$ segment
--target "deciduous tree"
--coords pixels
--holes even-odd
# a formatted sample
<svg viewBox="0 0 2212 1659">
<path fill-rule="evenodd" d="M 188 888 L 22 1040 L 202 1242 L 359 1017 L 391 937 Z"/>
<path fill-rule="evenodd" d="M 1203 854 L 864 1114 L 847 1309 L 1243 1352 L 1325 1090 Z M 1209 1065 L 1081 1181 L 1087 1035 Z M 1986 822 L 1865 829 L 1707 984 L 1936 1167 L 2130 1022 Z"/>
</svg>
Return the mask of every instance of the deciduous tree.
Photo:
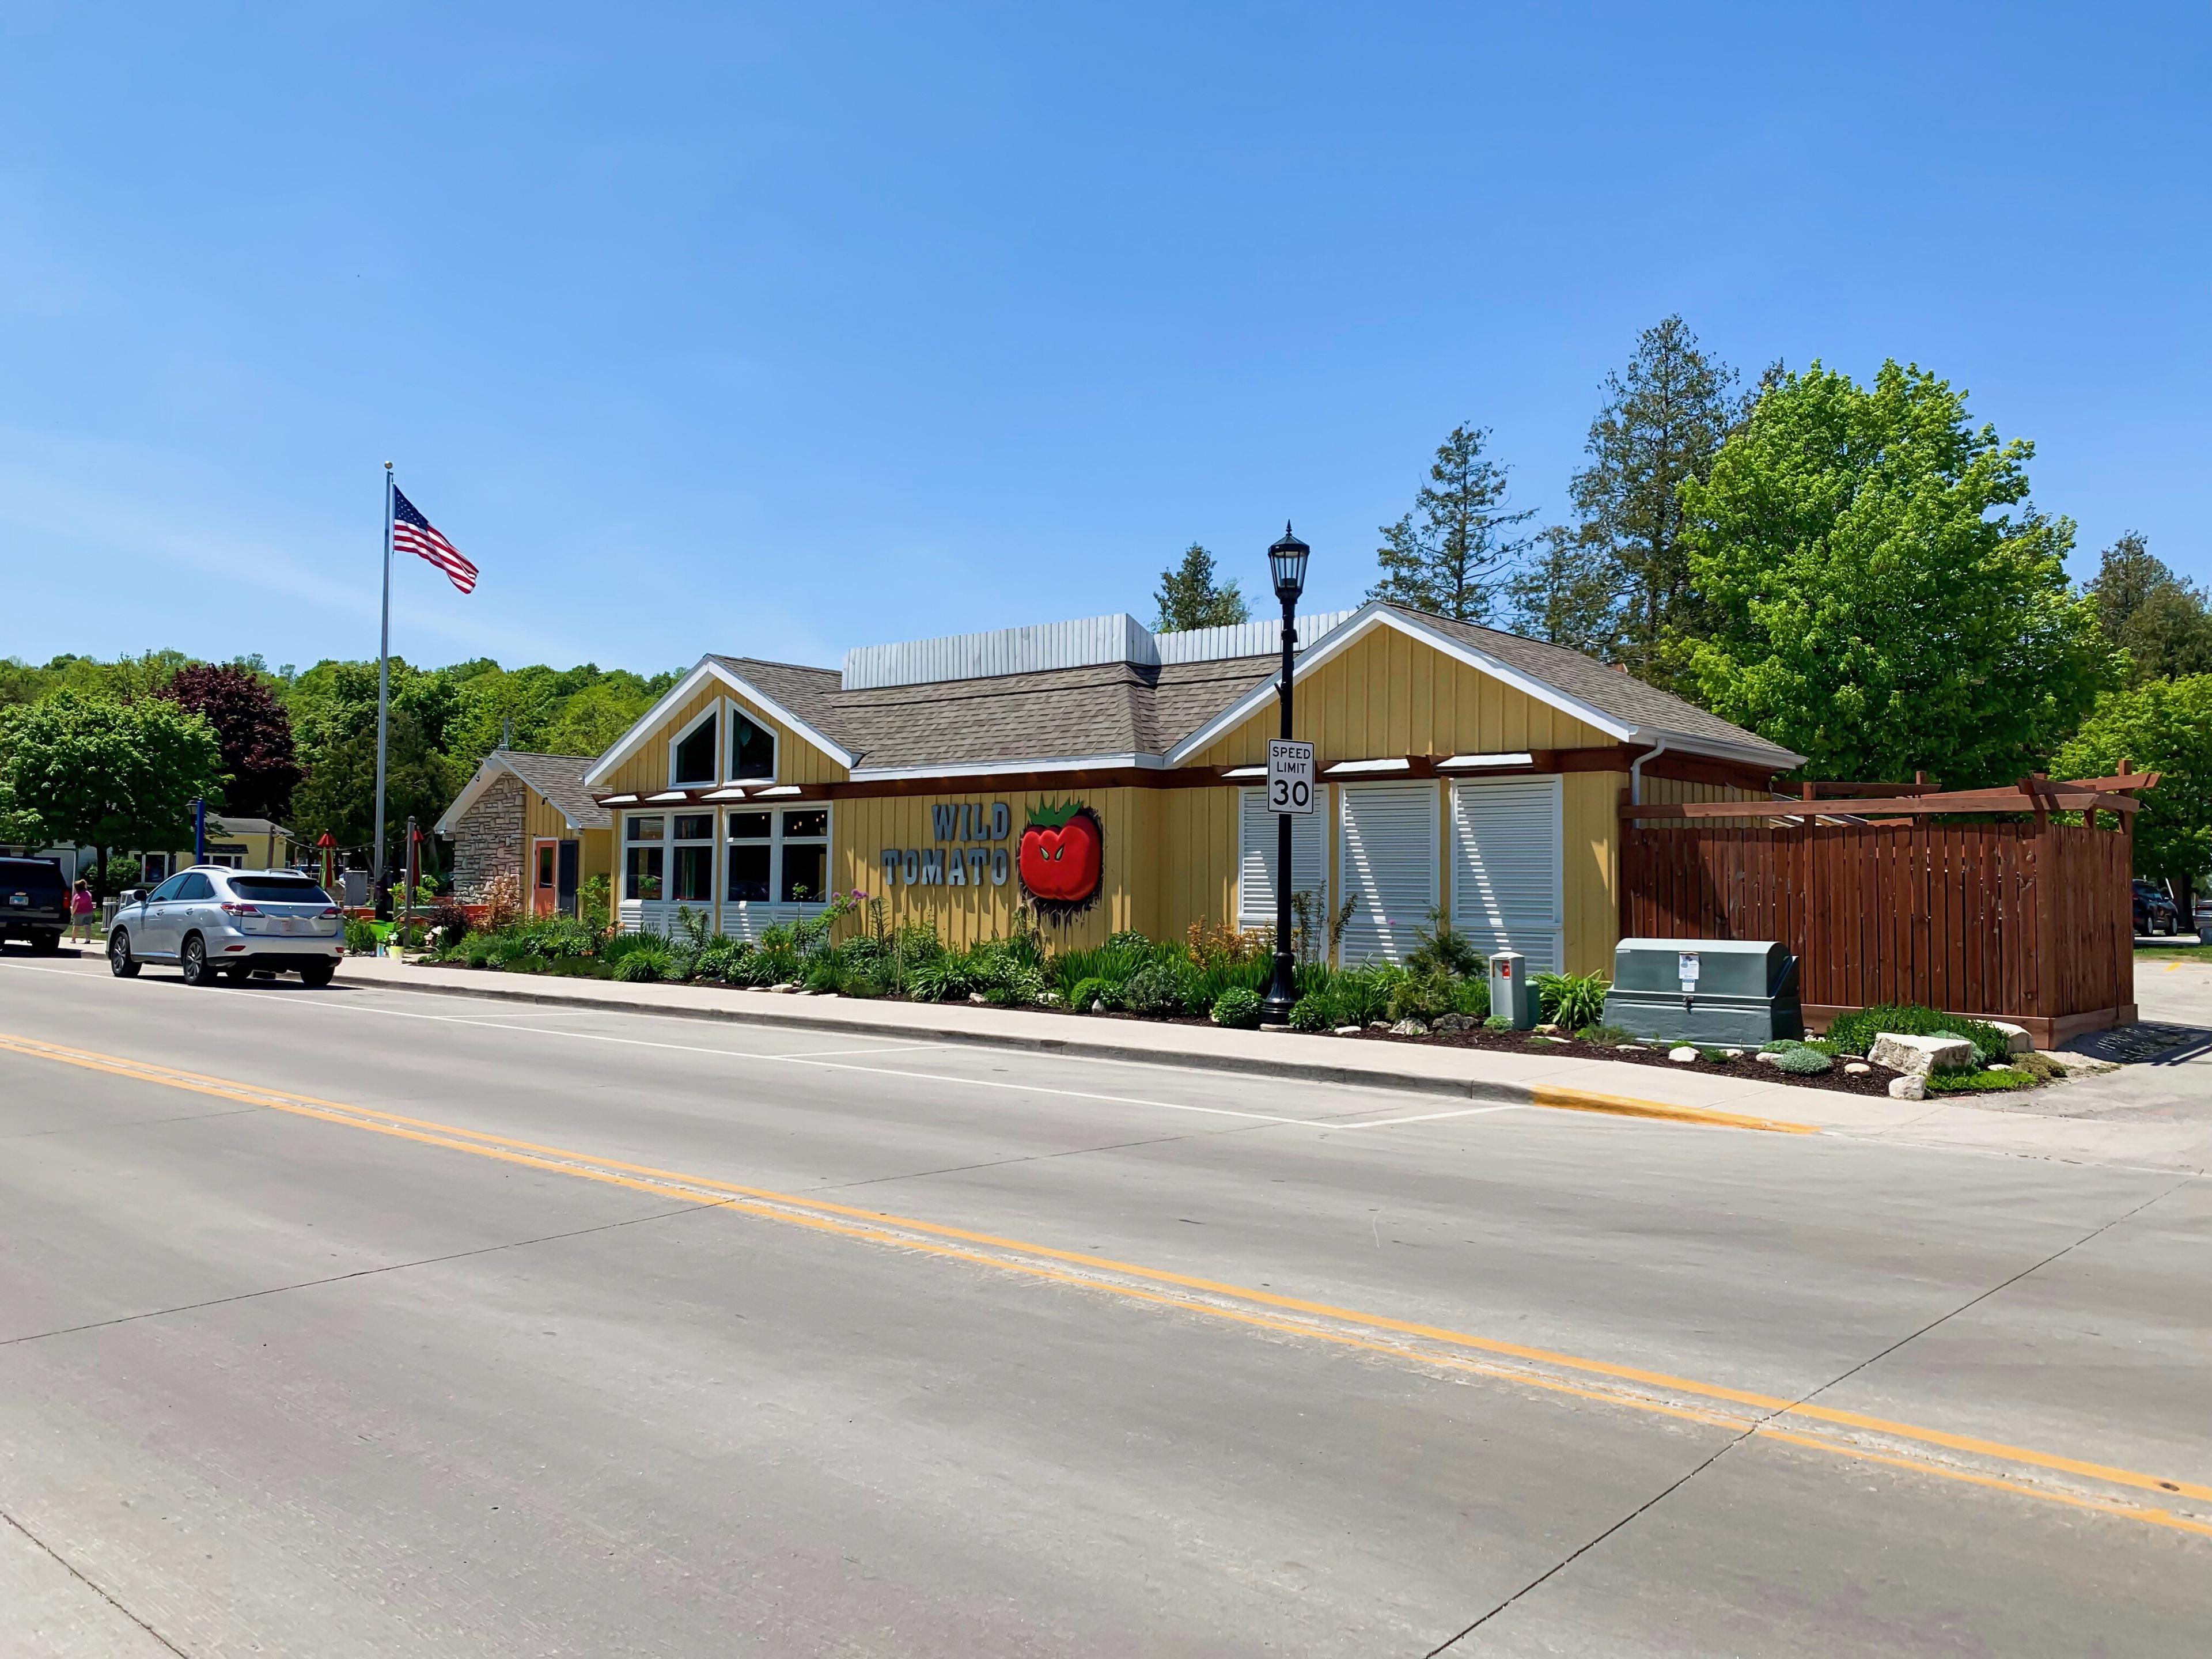
<svg viewBox="0 0 2212 1659">
<path fill-rule="evenodd" d="M 1924 766 L 1954 787 L 2012 780 L 2027 772 L 2073 730 L 2118 668 L 2087 599 L 2071 590 L 2063 568 L 2074 526 L 2032 507 L 2026 466 L 2033 447 L 1969 425 L 1963 396 L 1930 374 L 1887 362 L 1869 389 L 1816 364 L 1772 386 L 1715 459 L 1709 478 L 1683 483 L 1684 547 L 1701 604 L 1703 637 L 1686 643 L 1689 672 L 1709 708 L 1808 757 L 1810 777 L 1901 778 Z"/>
<path fill-rule="evenodd" d="M 1509 467 L 1484 454 L 1489 431 L 1462 424 L 1441 444 L 1412 512 L 1381 531 L 1384 540 L 1377 553 L 1382 574 L 1368 597 L 1462 621 L 1483 622 L 1490 617 L 1498 594 L 1500 574 L 1528 544 L 1509 532 L 1534 515 L 1534 508 L 1504 512 Z"/>
<path fill-rule="evenodd" d="M 1232 625 L 1249 620 L 1249 608 L 1236 582 L 1218 583 L 1214 556 L 1203 545 L 1194 541 L 1184 552 L 1179 566 L 1164 570 L 1157 593 L 1156 631 L 1178 631 Z"/>
<path fill-rule="evenodd" d="M 216 665 L 195 664 L 179 668 L 161 693 L 180 708 L 204 716 L 217 732 L 223 769 L 229 775 L 221 805 L 230 812 L 275 819 L 283 817 L 300 775 L 289 711 L 262 677 L 243 664 Z"/>
<path fill-rule="evenodd" d="M 189 832 L 190 803 L 194 798 L 216 799 L 224 781 L 218 738 L 207 720 L 156 696 L 122 702 L 64 690 L 0 716 L 0 797 L 21 827 L 37 826 L 33 842 L 92 846 L 96 850 L 96 885 L 106 894 L 108 854 L 118 848 L 172 848 Z"/>
<path fill-rule="evenodd" d="M 2212 673 L 2152 680 L 2102 696 L 2081 729 L 2052 758 L 2049 770 L 2057 778 L 2111 775 L 2124 758 L 2137 770 L 2160 772 L 2161 782 L 2146 794 L 2133 831 L 2136 874 L 2170 884 L 2182 895 L 2212 872 Z"/>
</svg>

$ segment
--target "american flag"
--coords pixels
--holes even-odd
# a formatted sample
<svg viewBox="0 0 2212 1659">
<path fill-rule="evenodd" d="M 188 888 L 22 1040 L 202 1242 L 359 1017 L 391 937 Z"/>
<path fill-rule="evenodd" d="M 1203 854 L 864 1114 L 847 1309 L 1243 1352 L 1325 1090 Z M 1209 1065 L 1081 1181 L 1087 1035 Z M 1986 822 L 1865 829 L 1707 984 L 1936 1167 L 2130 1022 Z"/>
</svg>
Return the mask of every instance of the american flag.
<svg viewBox="0 0 2212 1659">
<path fill-rule="evenodd" d="M 458 590 L 465 594 L 473 591 L 478 573 L 477 567 L 460 554 L 395 486 L 393 492 L 393 544 L 396 550 L 412 551 L 442 570 Z"/>
</svg>

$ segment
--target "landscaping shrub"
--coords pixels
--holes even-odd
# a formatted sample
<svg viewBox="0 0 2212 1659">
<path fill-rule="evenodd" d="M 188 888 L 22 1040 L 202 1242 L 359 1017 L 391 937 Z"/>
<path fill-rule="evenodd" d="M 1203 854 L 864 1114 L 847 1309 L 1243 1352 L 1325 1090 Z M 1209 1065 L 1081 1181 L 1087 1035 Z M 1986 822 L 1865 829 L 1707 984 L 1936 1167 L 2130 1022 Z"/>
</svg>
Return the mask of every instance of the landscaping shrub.
<svg viewBox="0 0 2212 1659">
<path fill-rule="evenodd" d="M 526 941 L 533 954 L 547 960 L 575 960 L 591 957 L 598 953 L 600 942 L 596 931 L 574 918 L 559 915 L 538 919 L 523 925 L 510 936 Z"/>
<path fill-rule="evenodd" d="M 911 970 L 907 976 L 907 994 L 918 1001 L 936 1002 L 962 999 L 968 995 L 969 988 L 962 959 L 948 952 Z"/>
<path fill-rule="evenodd" d="M 1600 1022 L 1603 1017 L 1605 999 L 1609 982 L 1601 975 L 1573 975 L 1539 973 L 1532 980 L 1538 993 L 1544 1019 L 1571 1030 Z"/>
<path fill-rule="evenodd" d="M 1154 962 L 1139 969 L 1121 987 L 1121 1001 L 1131 1012 L 1150 1015 L 1173 1015 L 1183 1012 L 1188 1004 L 1183 977 L 1176 965 L 1164 962 Z"/>
<path fill-rule="evenodd" d="M 374 953 L 377 944 L 377 935 L 372 924 L 364 918 L 349 918 L 344 924 L 344 947 L 349 954 L 368 955 Z"/>
<path fill-rule="evenodd" d="M 1408 972 L 1395 982 L 1386 1000 L 1387 1017 L 1394 1022 L 1413 1018 L 1429 1024 L 1443 1014 L 1457 1012 L 1456 988 L 1459 982 L 1448 970 L 1439 968 L 1419 974 Z"/>
<path fill-rule="evenodd" d="M 1235 1029 L 1256 1029 L 1260 1023 L 1262 1011 L 1262 999 L 1258 992 L 1245 988 L 1233 988 L 1223 993 L 1212 1004 L 1209 1016 L 1215 1024 Z"/>
<path fill-rule="evenodd" d="M 1789 1074 L 1808 1076 L 1824 1073 L 1832 1069 L 1833 1062 L 1830 1057 L 1808 1046 L 1801 1045 L 1782 1051 L 1776 1063 L 1778 1069 Z"/>
<path fill-rule="evenodd" d="M 1388 1011 L 1390 993 L 1402 971 L 1384 966 L 1358 968 L 1340 972 L 1328 983 L 1328 994 L 1336 1011 L 1338 1024 L 1365 1024 L 1383 1017 Z"/>
<path fill-rule="evenodd" d="M 1078 1012 L 1088 1013 L 1093 1011 L 1094 1005 L 1103 1003 L 1109 1007 L 1113 1006 L 1112 988 L 1103 979 L 1094 975 L 1077 981 L 1073 989 L 1066 994 L 1068 1005 Z"/>
<path fill-rule="evenodd" d="M 695 965 L 696 976 L 729 983 L 742 983 L 739 975 L 744 965 L 753 954 L 751 947 L 740 942 L 723 940 L 702 951 Z"/>
<path fill-rule="evenodd" d="M 2035 1073 L 2023 1067 L 2007 1067 L 1996 1070 L 1961 1071 L 1934 1073 L 1926 1080 L 1929 1090 L 1937 1092 L 1967 1092 L 2003 1091 L 2036 1086 L 2042 1080 Z"/>
<path fill-rule="evenodd" d="M 440 902 L 431 915 L 429 925 L 441 951 L 448 951 L 459 944 L 471 930 L 471 925 L 466 909 L 456 902 L 447 899 Z"/>
<path fill-rule="evenodd" d="M 838 991 L 841 975 L 840 965 L 834 955 L 824 952 L 802 961 L 799 978 L 805 989 L 815 993 Z"/>
<path fill-rule="evenodd" d="M 459 947 L 461 957 L 470 967 L 482 969 L 491 964 L 500 941 L 483 934 L 471 934 L 463 940 Z"/>
<path fill-rule="evenodd" d="M 1978 1060 L 1984 1064 L 2008 1058 L 2010 1042 L 2005 1034 L 1989 1023 L 1945 1014 L 1920 1005 L 1885 1005 L 1842 1015 L 1832 1022 L 1827 1035 L 1830 1046 L 1837 1052 L 1865 1056 L 1877 1034 L 1887 1031 L 1905 1035 L 1934 1036 L 1948 1032 L 1973 1042 Z"/>
<path fill-rule="evenodd" d="M 1492 1015 L 1484 1021 L 1484 1029 L 1492 1031 L 1506 1031 L 1512 1029 L 1512 1024 L 1510 1018 L 1503 1015 Z"/>
<path fill-rule="evenodd" d="M 1405 967 L 1418 975 L 1440 971 L 1466 978 L 1487 980 L 1488 960 L 1474 945 L 1453 929 L 1446 910 L 1440 905 L 1431 911 L 1428 926 L 1417 933 L 1416 947 L 1407 957 Z"/>
<path fill-rule="evenodd" d="M 663 979 L 670 964 L 670 957 L 665 947 L 657 944 L 645 944 L 631 949 L 623 954 L 614 968 L 613 978 L 624 982 L 651 982 Z"/>
<path fill-rule="evenodd" d="M 538 956 L 528 937 L 517 933 L 511 933 L 495 937 L 491 943 L 490 961 L 502 970 L 526 971 L 538 964 Z"/>
<path fill-rule="evenodd" d="M 1303 1032 L 1319 1032 L 1330 1030 L 1341 1022 L 1335 1018 L 1335 1011 L 1327 993 L 1304 996 L 1293 1006 L 1289 1017 L 1289 1023 L 1292 1030 Z"/>
</svg>

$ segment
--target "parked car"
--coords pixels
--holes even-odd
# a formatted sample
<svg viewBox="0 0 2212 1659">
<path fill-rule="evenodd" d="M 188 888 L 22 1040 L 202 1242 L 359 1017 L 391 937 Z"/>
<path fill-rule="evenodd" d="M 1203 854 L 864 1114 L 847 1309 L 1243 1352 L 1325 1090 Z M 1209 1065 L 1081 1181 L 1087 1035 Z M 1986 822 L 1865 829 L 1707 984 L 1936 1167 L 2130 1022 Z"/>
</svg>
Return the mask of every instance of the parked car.
<svg viewBox="0 0 2212 1659">
<path fill-rule="evenodd" d="M 0 860 L 0 939 L 18 938 L 27 940 L 34 951 L 42 954 L 58 953 L 62 935 L 69 922 L 70 890 L 58 860 L 8 856 Z"/>
<path fill-rule="evenodd" d="M 2194 908 L 2194 924 L 2200 943 L 2212 944 L 2212 891 L 2196 899 Z"/>
<path fill-rule="evenodd" d="M 343 954 L 343 914 L 317 881 L 288 872 L 198 866 L 179 872 L 119 908 L 107 936 L 111 971 L 118 977 L 134 977 L 145 963 L 175 963 L 187 983 L 205 987 L 222 977 L 241 983 L 253 972 L 297 972 L 311 988 L 330 984 Z"/>
<path fill-rule="evenodd" d="M 2180 910 L 2164 890 L 2149 881 L 2138 879 L 2133 883 L 2134 927 L 2137 935 L 2175 935 L 2181 932 L 2183 924 Z"/>
</svg>

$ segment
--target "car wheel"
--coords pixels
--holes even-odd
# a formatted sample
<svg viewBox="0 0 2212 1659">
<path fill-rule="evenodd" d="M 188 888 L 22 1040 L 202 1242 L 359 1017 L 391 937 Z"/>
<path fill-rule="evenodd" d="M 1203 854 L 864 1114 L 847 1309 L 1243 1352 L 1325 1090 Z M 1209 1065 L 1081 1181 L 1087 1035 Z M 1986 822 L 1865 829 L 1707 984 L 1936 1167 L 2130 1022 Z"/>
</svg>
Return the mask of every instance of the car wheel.
<svg viewBox="0 0 2212 1659">
<path fill-rule="evenodd" d="M 196 934 L 187 936 L 183 943 L 179 958 L 182 978 L 186 984 L 196 987 L 209 987 L 217 982 L 212 966 L 207 960 L 204 941 Z"/>
<path fill-rule="evenodd" d="M 139 973 L 141 965 L 132 956 L 127 929 L 118 927 L 112 933 L 107 952 L 112 975 L 118 978 L 136 977 Z"/>
<path fill-rule="evenodd" d="M 303 966 L 300 970 L 302 981 L 307 987 L 317 988 L 326 987 L 331 983 L 336 971 L 336 963 L 322 962 Z"/>
</svg>

